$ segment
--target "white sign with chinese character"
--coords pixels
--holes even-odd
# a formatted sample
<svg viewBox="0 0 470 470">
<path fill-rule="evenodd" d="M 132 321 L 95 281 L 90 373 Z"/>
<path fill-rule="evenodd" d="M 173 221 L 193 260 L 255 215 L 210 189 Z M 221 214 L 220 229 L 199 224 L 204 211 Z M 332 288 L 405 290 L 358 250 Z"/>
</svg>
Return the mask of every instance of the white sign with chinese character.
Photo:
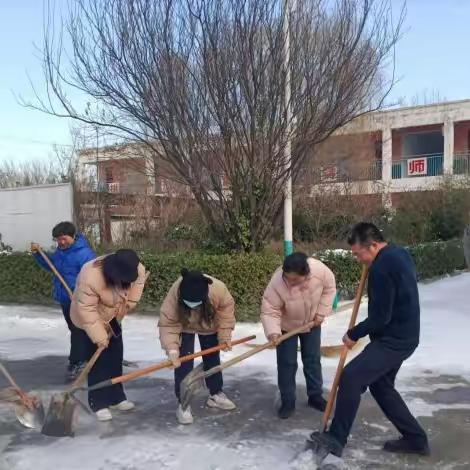
<svg viewBox="0 0 470 470">
<path fill-rule="evenodd" d="M 408 159 L 407 164 L 408 172 L 408 176 L 426 176 L 427 174 L 427 160 L 424 156 L 423 158 L 418 158 Z"/>
</svg>

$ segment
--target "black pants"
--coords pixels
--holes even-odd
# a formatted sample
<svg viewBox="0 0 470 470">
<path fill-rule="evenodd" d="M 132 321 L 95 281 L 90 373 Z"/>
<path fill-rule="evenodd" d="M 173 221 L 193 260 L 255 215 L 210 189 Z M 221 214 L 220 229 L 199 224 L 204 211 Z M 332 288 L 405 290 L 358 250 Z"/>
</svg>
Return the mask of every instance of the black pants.
<svg viewBox="0 0 470 470">
<path fill-rule="evenodd" d="M 320 343 L 321 345 L 321 327 L 317 327 L 308 332 L 294 336 L 282 342 L 277 348 L 278 384 L 282 402 L 294 405 L 296 398 L 296 374 L 298 366 L 297 360 L 298 350 L 298 342 L 300 339 L 301 354 L 306 382 L 308 396 L 321 395 L 323 382 L 322 377 Z"/>
<path fill-rule="evenodd" d="M 184 363 L 174 371 L 175 383 L 175 394 L 179 401 L 180 398 L 180 386 L 182 381 L 194 367 L 194 361 L 189 361 Z M 180 352 L 180 356 L 188 355 L 194 353 L 195 334 L 186 333 L 182 333 Z M 223 383 L 222 373 L 218 373 L 206 378 L 206 384 L 212 396 L 222 391 Z M 211 334 L 209 335 L 198 335 L 201 348 L 201 350 L 210 348 L 219 345 L 217 334 Z M 204 370 L 206 371 L 216 366 L 220 365 L 220 353 L 216 352 L 202 357 Z"/>
<path fill-rule="evenodd" d="M 334 418 L 329 431 L 331 435 L 337 439 L 341 445 L 345 446 L 358 409 L 361 398 L 361 394 L 365 392 L 368 386 L 372 395 L 386 416 L 404 437 L 419 445 L 426 443 L 427 439 L 425 432 L 412 415 L 399 393 L 395 388 L 395 378 L 404 360 L 410 356 L 413 351 L 400 351 L 394 350 L 377 341 L 373 341 L 364 350 L 345 367 L 340 381 Z"/>
<path fill-rule="evenodd" d="M 88 376 L 88 385 L 91 386 L 101 381 L 122 375 L 123 346 L 122 335 L 117 338 L 111 337 L 109 345 L 101 354 L 99 358 L 91 370 Z M 117 404 L 126 399 L 122 384 L 118 384 L 88 393 L 88 399 L 90 408 L 95 411 Z M 89 349 L 88 360 L 97 349 L 95 345 L 88 339 Z"/>
<path fill-rule="evenodd" d="M 73 365 L 87 361 L 89 357 L 89 340 L 85 331 L 75 326 L 71 320 L 70 315 L 70 302 L 61 304 L 62 312 L 70 333 L 70 341 L 69 364 Z"/>
</svg>

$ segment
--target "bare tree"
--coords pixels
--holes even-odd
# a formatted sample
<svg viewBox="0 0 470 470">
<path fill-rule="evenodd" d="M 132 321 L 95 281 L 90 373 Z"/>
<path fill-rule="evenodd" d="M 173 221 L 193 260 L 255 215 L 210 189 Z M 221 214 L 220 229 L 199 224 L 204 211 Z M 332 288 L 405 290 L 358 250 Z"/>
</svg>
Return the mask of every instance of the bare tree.
<svg viewBox="0 0 470 470">
<path fill-rule="evenodd" d="M 44 184 L 53 184 L 67 181 L 68 175 L 64 174 L 61 167 L 53 157 L 43 160 L 34 160 L 18 162 L 10 161 L 6 161 L 0 162 L 0 188 L 11 188 L 21 186 L 28 186 Z"/>
<path fill-rule="evenodd" d="M 49 8 L 46 16 L 43 58 L 46 87 L 44 94 L 35 88 L 36 98 L 30 106 L 58 116 L 68 117 L 106 128 L 119 141 L 143 144 L 156 172 L 161 161 L 169 164 L 176 180 L 188 185 L 210 226 L 235 249 L 258 250 L 270 236 L 281 212 L 288 165 L 286 142 L 292 142 L 291 169 L 294 181 L 313 155 L 314 148 L 334 131 L 359 115 L 381 108 L 393 82 L 393 52 L 403 20 L 403 9 L 394 23 L 389 0 L 297 0 L 295 8 L 287 12 L 283 0 L 74 0 L 70 5 L 67 19 L 56 28 L 53 9 Z M 283 27 L 284 14 L 289 20 L 291 82 L 283 64 L 286 47 L 286 37 Z M 92 112 L 93 106 L 78 107 L 83 100 L 72 98 L 81 94 L 100 107 Z M 291 91 L 290 104 L 284 99 L 287 86 Z M 285 112 L 288 104 L 293 113 Z"/>
<path fill-rule="evenodd" d="M 441 94 L 441 92 L 437 89 L 431 89 L 425 88 L 419 92 L 417 92 L 409 98 L 403 97 L 398 98 L 398 104 L 401 106 L 419 106 L 436 104 L 446 102 L 447 98 Z"/>
</svg>

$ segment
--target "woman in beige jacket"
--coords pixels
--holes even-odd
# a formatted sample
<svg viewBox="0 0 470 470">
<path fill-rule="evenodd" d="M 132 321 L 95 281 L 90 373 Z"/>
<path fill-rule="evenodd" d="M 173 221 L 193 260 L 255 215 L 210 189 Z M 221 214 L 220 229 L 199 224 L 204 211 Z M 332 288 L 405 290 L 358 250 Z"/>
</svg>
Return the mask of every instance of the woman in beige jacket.
<svg viewBox="0 0 470 470">
<path fill-rule="evenodd" d="M 195 334 L 198 334 L 201 349 L 207 349 L 226 342 L 231 350 L 231 335 L 235 325 L 235 306 L 233 298 L 224 283 L 217 279 L 203 274 L 198 271 L 190 271 L 183 269 L 180 277 L 172 286 L 163 302 L 160 311 L 160 317 L 158 325 L 161 344 L 175 368 L 175 393 L 179 401 L 181 382 L 193 368 L 193 361 L 181 364 L 179 357 L 194 353 Z M 207 406 L 227 410 L 233 410 L 237 406 L 223 394 L 223 383 L 222 374 L 218 373 L 208 378 L 206 382 L 210 395 L 207 402 Z M 177 419 L 182 424 L 190 424 L 194 421 L 190 407 L 184 411 L 180 404 L 177 409 Z M 220 356 L 218 352 L 203 357 L 204 370 L 207 370 L 220 364 Z"/>
<path fill-rule="evenodd" d="M 123 345 L 120 322 L 127 313 L 135 307 L 141 297 L 147 275 L 144 267 L 140 262 L 138 256 L 133 250 L 123 249 L 89 262 L 84 265 L 79 274 L 71 305 L 71 319 L 74 324 L 85 331 L 89 338 L 89 358 L 93 354 L 98 346 L 106 347 L 88 376 L 88 384 L 91 386 L 101 381 L 122 375 Z M 104 421 L 112 419 L 110 408 L 122 411 L 127 411 L 134 408 L 134 404 L 127 400 L 122 384 L 118 384 L 107 388 L 90 392 L 88 397 L 90 408 L 95 411 L 99 420 Z"/>
<path fill-rule="evenodd" d="M 336 290 L 334 274 L 323 263 L 302 253 L 295 253 L 286 257 L 282 267 L 275 272 L 263 296 L 261 311 L 261 319 L 267 339 L 276 341 L 283 334 L 315 320 L 314 327 L 277 345 L 278 384 L 281 397 L 281 406 L 278 411 L 279 417 L 283 419 L 290 417 L 295 409 L 296 394 L 297 348 L 300 340 L 301 354 L 306 381 L 309 406 L 323 412 L 327 404 L 322 395 L 322 375 L 320 359 L 321 325 L 325 317 L 331 313 Z"/>
</svg>

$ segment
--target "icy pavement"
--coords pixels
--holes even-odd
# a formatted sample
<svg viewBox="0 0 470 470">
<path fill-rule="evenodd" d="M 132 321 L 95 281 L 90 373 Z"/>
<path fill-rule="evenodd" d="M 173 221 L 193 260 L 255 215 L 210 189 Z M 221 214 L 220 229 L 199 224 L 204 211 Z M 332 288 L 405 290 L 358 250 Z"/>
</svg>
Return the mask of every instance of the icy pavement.
<svg viewBox="0 0 470 470">
<path fill-rule="evenodd" d="M 224 374 L 226 393 L 240 405 L 236 412 L 213 411 L 204 407 L 204 398 L 200 396 L 193 406 L 196 423 L 188 427 L 176 425 L 174 414 L 175 404 L 171 371 L 160 372 L 149 378 L 130 383 L 127 387 L 128 397 L 136 402 L 138 409 L 127 414 L 115 414 L 113 422 L 102 424 L 80 411 L 75 438 L 54 439 L 21 427 L 10 408 L 0 404 L 0 470 L 139 470 L 162 469 L 221 470 L 314 469 L 315 465 L 308 455 L 298 459 L 308 433 L 320 426 L 321 414 L 307 408 L 301 367 L 298 376 L 298 402 L 295 417 L 281 422 L 275 416 L 276 378 L 275 351 L 265 351 Z M 349 469 L 470 469 L 470 361 L 470 310 L 468 306 L 470 273 L 420 286 L 422 305 L 422 338 L 420 347 L 403 368 L 397 384 L 413 412 L 417 414 L 430 436 L 433 454 L 429 459 L 390 456 L 380 450 L 383 440 L 396 436 L 394 431 L 367 393 L 364 398 L 345 458 Z M 46 404 L 51 393 L 62 390 L 68 338 L 66 327 L 57 309 L 23 306 L 0 306 L 0 357 L 25 390 L 40 391 Z M 137 316 L 126 319 L 124 329 L 126 359 L 138 361 L 142 366 L 164 359 L 156 335 L 156 317 Z M 324 344 L 338 344 L 349 318 L 346 312 L 329 319 L 323 331 Z M 235 337 L 257 334 L 257 343 L 265 341 L 259 324 L 238 325 Z M 323 359 L 326 387 L 331 383 L 337 359 Z M 240 346 L 222 356 L 224 360 L 245 351 L 246 347 Z"/>
</svg>

